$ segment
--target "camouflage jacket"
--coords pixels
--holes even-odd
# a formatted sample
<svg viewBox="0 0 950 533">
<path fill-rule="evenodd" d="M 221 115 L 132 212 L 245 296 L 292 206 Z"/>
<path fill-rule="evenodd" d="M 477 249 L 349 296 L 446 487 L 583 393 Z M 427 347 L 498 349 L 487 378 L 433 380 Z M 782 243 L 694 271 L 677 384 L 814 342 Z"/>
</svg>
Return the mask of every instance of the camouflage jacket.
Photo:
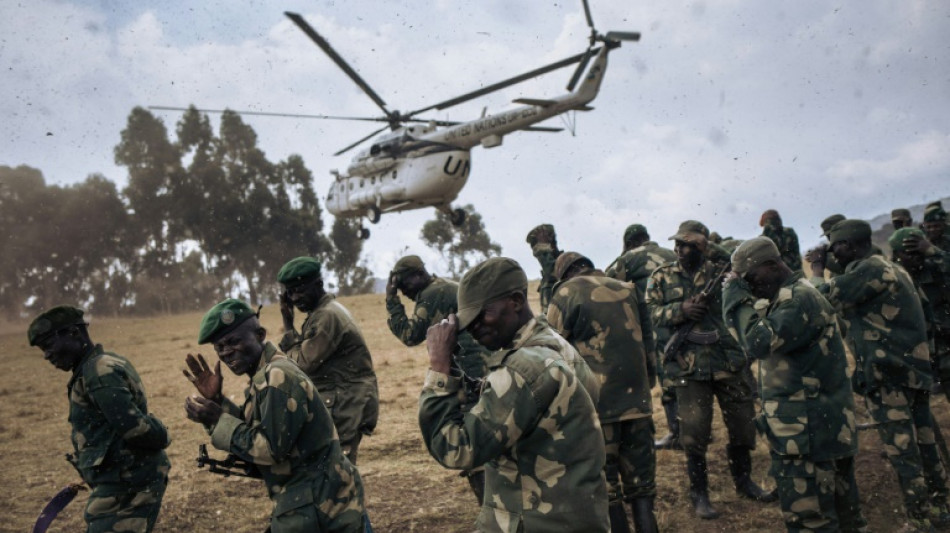
<svg viewBox="0 0 950 533">
<path fill-rule="evenodd" d="M 538 261 L 541 267 L 540 278 L 540 283 L 538 289 L 539 293 L 545 289 L 553 287 L 556 281 L 553 275 L 554 267 L 557 259 L 562 252 L 550 244 L 544 243 L 539 243 L 532 246 L 532 253 Z"/>
<path fill-rule="evenodd" d="M 935 248 L 935 253 L 926 257 L 924 261 L 924 270 L 916 276 L 915 280 L 925 294 L 933 312 L 933 324 L 935 334 L 945 337 L 950 337 L 950 250 L 945 251 Z"/>
<path fill-rule="evenodd" d="M 652 416 L 651 388 L 656 376 L 654 342 L 649 312 L 636 286 L 607 277 L 603 273 L 597 272 L 591 275 L 578 276 L 556 285 L 547 316 L 548 323 L 579 352 L 600 382 L 600 398 L 597 404 L 597 411 L 602 424 Z"/>
<path fill-rule="evenodd" d="M 609 530 L 606 486 L 603 470 L 605 459 L 604 441 L 593 401 L 571 366 L 581 369 L 587 367 L 571 346 L 541 321 L 533 320 L 520 328 L 512 347 L 491 353 L 489 369 L 479 401 L 468 413 L 462 413 L 456 392 L 460 386 L 458 379 L 429 370 L 420 397 L 419 421 L 424 441 L 431 455 L 444 467 L 467 470 L 484 464 L 486 474 L 485 499 L 477 521 L 477 530 L 494 532 L 549 531 L 604 532 Z"/>
<path fill-rule="evenodd" d="M 724 315 L 731 333 L 743 345 L 750 357 L 759 360 L 758 379 L 762 403 L 761 424 L 773 454 L 785 456 L 806 456 L 812 461 L 826 461 L 854 455 L 857 451 L 857 443 L 852 389 L 847 374 L 847 360 L 834 309 L 799 272 L 787 280 L 761 316 L 754 310 L 755 299 L 744 282 L 732 281 L 723 290 Z"/>
<path fill-rule="evenodd" d="M 682 378 L 697 380 L 710 380 L 721 379 L 742 370 L 747 363 L 745 356 L 736 341 L 728 332 L 723 321 L 721 286 L 717 283 L 707 300 L 709 312 L 693 327 L 693 331 L 718 336 L 718 341 L 710 344 L 699 344 L 687 340 L 680 351 L 687 366 L 683 369 L 675 359 L 664 363 L 664 372 L 672 379 Z M 691 278 L 677 261 L 658 268 L 650 277 L 645 298 L 655 328 L 665 327 L 674 330 L 688 322 L 682 310 L 682 303 L 692 296 L 701 293 L 710 279 L 718 273 L 720 265 L 707 259 Z M 656 349 L 661 352 L 664 347 L 658 344 Z"/>
<path fill-rule="evenodd" d="M 83 357 L 73 372 L 67 387 L 69 403 L 69 421 L 72 429 L 71 438 L 75 454 L 68 456 L 86 483 L 93 487 L 109 484 L 139 486 L 163 479 L 167 476 L 171 464 L 163 450 L 171 443 L 166 428 L 158 418 L 148 412 L 145 390 L 139 375 L 128 360 L 116 354 L 104 351 L 101 345 L 94 345 Z"/>
<path fill-rule="evenodd" d="M 305 371 L 319 391 L 324 402 L 336 419 L 362 417 L 360 432 L 371 434 L 377 423 L 379 401 L 376 377 L 371 356 L 358 325 L 347 309 L 335 300 L 332 295 L 326 294 L 320 300 L 316 308 L 306 318 L 299 333 L 294 330 L 285 333 L 279 345 L 282 351 Z M 338 404 L 347 406 L 346 412 L 333 407 Z"/>
<path fill-rule="evenodd" d="M 856 369 L 852 378 L 855 390 L 861 393 L 878 388 L 883 383 L 905 386 L 913 389 L 930 390 L 932 382 L 932 372 L 929 360 L 929 347 L 923 308 L 914 284 L 904 269 L 878 255 L 870 254 L 848 264 L 844 273 L 822 284 L 819 289 L 839 313 L 846 338 L 856 360 Z"/>
<path fill-rule="evenodd" d="M 223 412 L 217 424 L 206 428 L 215 447 L 233 454 L 258 466 L 274 504 L 274 517 L 310 504 L 331 518 L 344 516 L 360 525 L 363 512 L 362 485 L 357 470 L 343 454 L 333 422 L 312 382 L 300 368 L 278 351 L 272 343 L 266 342 L 261 360 L 245 391 L 245 401 L 241 408 L 226 398 L 222 403 Z"/>
<path fill-rule="evenodd" d="M 451 314 L 456 313 L 458 308 L 457 301 L 458 283 L 433 276 L 431 283 L 417 294 L 412 318 L 408 317 L 398 295 L 386 298 L 386 306 L 389 316 L 387 323 L 391 332 L 407 346 L 415 346 L 425 341 L 428 328 Z M 461 332 L 458 337 L 459 351 L 458 358 L 459 366 L 469 376 L 476 379 L 482 378 L 485 374 L 485 364 L 489 351 L 476 342 L 468 332 Z"/>
<path fill-rule="evenodd" d="M 776 245 L 780 253 L 781 258 L 786 265 L 794 271 L 802 269 L 802 259 L 799 242 L 796 232 L 791 227 L 783 227 L 778 231 L 774 227 L 767 225 L 763 230 L 762 236 L 770 238 Z"/>
<path fill-rule="evenodd" d="M 645 292 L 648 280 L 653 271 L 661 265 L 678 260 L 676 254 L 670 250 L 660 247 L 656 242 L 650 241 L 638 247 L 625 252 L 615 260 L 611 267 L 607 269 L 606 275 L 619 280 L 636 284 L 641 292 Z"/>
<path fill-rule="evenodd" d="M 940 250 L 944 252 L 950 252 L 950 224 L 945 231 L 941 238 L 931 243 Z"/>
</svg>

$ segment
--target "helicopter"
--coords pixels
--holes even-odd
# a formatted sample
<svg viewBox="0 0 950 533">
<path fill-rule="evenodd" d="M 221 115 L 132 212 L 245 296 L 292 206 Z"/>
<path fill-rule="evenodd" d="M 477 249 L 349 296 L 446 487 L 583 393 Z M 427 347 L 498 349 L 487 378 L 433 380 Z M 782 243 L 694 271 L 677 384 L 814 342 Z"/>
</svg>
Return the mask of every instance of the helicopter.
<svg viewBox="0 0 950 533">
<path fill-rule="evenodd" d="M 331 170 L 334 180 L 325 199 L 326 209 L 336 217 L 359 217 L 376 225 L 383 214 L 432 207 L 446 214 L 453 225 L 460 226 L 464 223 L 466 212 L 451 205 L 466 183 L 471 171 L 471 149 L 477 146 L 492 148 L 501 146 L 504 135 L 517 131 L 560 132 L 562 128 L 535 126 L 539 122 L 570 111 L 591 111 L 589 104 L 597 95 L 606 69 L 608 53 L 621 45 L 621 41 L 639 41 L 639 32 L 609 32 L 603 35 L 596 31 L 587 1 L 582 1 L 590 33 L 588 47 L 581 53 L 450 99 L 406 113 L 389 109 L 384 101 L 370 86 L 302 16 L 296 13 L 284 12 L 287 17 L 337 64 L 383 112 L 384 116 L 360 117 L 275 113 L 246 111 L 241 114 L 254 115 L 384 122 L 383 126 L 332 154 L 341 155 L 371 139 L 371 145 L 356 152 L 345 172 Z M 434 110 L 439 111 L 572 64 L 578 64 L 567 86 L 567 93 L 553 98 L 520 98 L 513 101 L 520 106 L 505 111 L 462 122 L 421 118 L 421 114 Z M 370 230 L 361 224 L 358 238 L 369 239 Z M 184 110 L 178 107 L 149 106 L 158 110 Z M 199 109 L 204 112 L 220 113 L 224 110 Z"/>
</svg>

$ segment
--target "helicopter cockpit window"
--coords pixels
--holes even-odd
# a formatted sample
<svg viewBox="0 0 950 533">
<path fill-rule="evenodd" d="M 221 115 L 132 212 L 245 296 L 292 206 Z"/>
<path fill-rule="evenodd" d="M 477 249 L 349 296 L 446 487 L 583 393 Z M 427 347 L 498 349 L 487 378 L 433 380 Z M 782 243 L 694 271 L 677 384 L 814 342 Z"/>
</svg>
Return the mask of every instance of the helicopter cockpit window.
<svg viewBox="0 0 950 533">
<path fill-rule="evenodd" d="M 396 180 L 397 175 L 397 171 L 394 170 L 392 173 L 392 179 L 395 180 Z"/>
<path fill-rule="evenodd" d="M 374 155 L 373 156 L 377 155 L 380 151 L 380 146 L 375 144 L 371 147 L 370 151 L 370 155 Z"/>
</svg>

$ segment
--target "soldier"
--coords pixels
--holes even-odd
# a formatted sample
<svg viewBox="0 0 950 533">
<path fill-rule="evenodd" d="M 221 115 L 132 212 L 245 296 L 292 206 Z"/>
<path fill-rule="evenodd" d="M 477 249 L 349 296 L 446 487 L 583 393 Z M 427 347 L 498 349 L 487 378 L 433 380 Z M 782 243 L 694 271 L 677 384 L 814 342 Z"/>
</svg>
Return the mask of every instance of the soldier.
<svg viewBox="0 0 950 533">
<path fill-rule="evenodd" d="M 666 373 L 674 382 L 680 418 L 680 441 L 686 453 L 690 488 L 689 495 L 699 518 L 712 519 L 720 516 L 709 503 L 706 452 L 710 440 L 714 398 L 718 400 L 729 436 L 727 454 L 737 493 L 744 497 L 763 502 L 775 501 L 776 495 L 762 490 L 751 478 L 751 451 L 755 446 L 754 410 L 750 382 L 742 375 L 749 365 L 741 348 L 726 330 L 722 316 L 721 293 L 717 276 L 722 268 L 705 256 L 708 230 L 701 222 L 690 220 L 682 223 L 673 237 L 678 261 L 661 266 L 651 275 L 645 297 L 655 327 L 690 328 L 681 349 L 664 360 Z"/>
<path fill-rule="evenodd" d="M 913 226 L 913 221 L 910 210 L 903 208 L 892 209 L 891 215 L 891 219 L 894 230 Z"/>
<path fill-rule="evenodd" d="M 796 233 L 793 228 L 783 226 L 782 220 L 778 212 L 772 208 L 764 212 L 760 218 L 760 225 L 763 229 L 762 235 L 771 239 L 779 249 L 782 256 L 782 260 L 793 270 L 802 270 L 802 257 L 800 252 L 799 241 Z"/>
<path fill-rule="evenodd" d="M 170 463 L 164 450 L 171 443 L 166 428 L 158 418 L 148 412 L 145 389 L 133 365 L 122 356 L 107 351 L 90 339 L 83 310 L 69 306 L 56 306 L 34 318 L 28 329 L 29 344 L 43 351 L 45 359 L 58 369 L 73 373 L 67 387 L 74 454 L 68 454 L 67 458 L 92 490 L 83 515 L 89 533 L 113 531 L 148 532 L 152 530 L 159 513 L 168 478 Z"/>
<path fill-rule="evenodd" d="M 607 270 L 606 274 L 614 278 L 636 284 L 641 295 L 645 294 L 647 283 L 652 272 L 661 265 L 675 261 L 677 256 L 671 251 L 663 248 L 651 240 L 646 228 L 639 224 L 633 224 L 626 229 L 624 235 L 624 251 Z M 679 424 L 676 401 L 671 379 L 664 374 L 662 361 L 656 360 L 654 364 L 662 389 L 661 401 L 667 421 L 668 432 L 665 436 L 655 442 L 655 449 L 682 449 L 679 442 Z M 670 338 L 670 329 L 663 327 L 653 327 L 655 346 L 663 347 Z M 659 356 L 659 350 L 654 351 Z"/>
<path fill-rule="evenodd" d="M 656 533 L 657 526 L 652 505 L 656 494 L 655 476 L 656 462 L 654 451 L 651 389 L 656 380 L 654 338 L 648 310 L 636 285 L 606 277 L 589 259 L 576 252 L 564 252 L 557 260 L 554 271 L 557 279 L 547 317 L 549 324 L 581 354 L 601 383 L 601 396 L 596 406 L 606 445 L 605 475 L 607 480 L 611 529 L 613 533 L 629 532 L 623 501 L 631 503 L 636 533 Z"/>
<path fill-rule="evenodd" d="M 767 237 L 755 237 L 739 246 L 732 257 L 732 270 L 723 289 L 724 314 L 731 333 L 752 357 L 759 360 L 759 384 L 763 407 L 760 420 L 769 444 L 771 457 L 770 474 L 775 477 L 787 531 L 829 531 L 862 532 L 867 524 L 861 512 L 854 472 L 854 459 L 857 449 L 853 394 L 848 376 L 846 355 L 833 308 L 799 272 L 793 272 L 782 260 L 775 244 Z M 754 304 L 760 298 L 768 299 L 768 306 L 759 313 Z"/>
<path fill-rule="evenodd" d="M 922 302 L 928 315 L 930 328 L 929 335 L 933 339 L 934 347 L 931 353 L 931 366 L 946 396 L 950 401 L 950 252 L 940 250 L 932 245 L 921 230 L 908 226 L 894 232 L 888 241 L 893 253 L 893 259 L 908 271 L 917 287 L 924 293 L 926 299 Z"/>
<path fill-rule="evenodd" d="M 532 229 L 527 235 L 526 241 L 531 247 L 533 254 L 541 266 L 541 275 L 538 290 L 540 297 L 541 314 L 546 314 L 555 280 L 553 274 L 554 264 L 561 252 L 558 248 L 555 230 L 552 224 L 541 224 Z"/>
<path fill-rule="evenodd" d="M 310 257 L 298 257 L 285 264 L 278 273 L 278 280 L 285 289 L 281 296 L 280 307 L 285 332 L 279 344 L 281 350 L 304 370 L 314 383 L 334 421 L 344 453 L 353 464 L 357 463 L 358 449 L 362 436 L 372 434 L 377 422 L 379 401 L 377 381 L 371 356 L 360 330 L 349 311 L 324 290 L 320 262 Z M 294 307 L 308 314 L 302 325 L 299 334 L 294 328 Z"/>
<path fill-rule="evenodd" d="M 910 527 L 920 531 L 930 531 L 930 516 L 942 523 L 948 518 L 946 474 L 937 454 L 929 400 L 932 378 L 924 312 L 915 288 L 905 270 L 871 252 L 871 227 L 866 221 L 848 219 L 835 224 L 829 235 L 832 252 L 846 270 L 818 288 L 839 313 L 856 365 L 852 380 L 854 390 L 863 395 L 887 455 L 899 478 Z"/>
<path fill-rule="evenodd" d="M 331 418 L 312 382 L 303 371 L 266 340 L 266 330 L 260 325 L 257 313 L 241 300 L 226 299 L 213 306 L 202 318 L 197 344 L 211 343 L 220 360 L 212 371 L 202 355 L 187 355 L 185 361 L 191 372 L 182 370 L 200 394 L 186 398 L 185 408 L 188 418 L 203 425 L 208 432 L 215 447 L 256 465 L 262 476 L 274 505 L 269 532 L 316 531 L 362 533 L 366 527 L 362 483 L 358 472 L 343 453 Z M 221 361 L 235 374 L 249 377 L 243 406 L 238 406 L 222 395 Z"/>
<path fill-rule="evenodd" d="M 604 475 L 605 448 L 593 397 L 588 393 L 598 386 L 585 362 L 569 344 L 542 321 L 535 319 L 527 301 L 527 277 L 517 262 L 507 258 L 492 258 L 471 269 L 461 280 L 458 293 L 459 311 L 429 328 L 427 342 L 430 364 L 420 398 L 419 422 L 424 441 L 432 457 L 447 468 L 468 469 L 485 464 L 486 480 L 484 503 L 476 525 L 480 531 L 549 531 L 608 532 L 607 490 Z M 463 412 L 458 396 L 461 381 L 450 374 L 450 361 L 458 330 L 468 330 L 477 341 L 492 352 L 479 402 L 469 412 Z"/>
<path fill-rule="evenodd" d="M 946 252 L 950 252 L 950 234 L 946 233 L 947 219 L 947 214 L 943 208 L 940 201 L 930 203 L 926 206 L 924 214 L 924 220 L 921 226 L 929 241 L 935 246 L 941 250 Z"/>
<path fill-rule="evenodd" d="M 386 307 L 389 315 L 388 324 L 391 332 L 407 346 L 415 346 L 425 341 L 427 329 L 458 310 L 457 298 L 458 284 L 428 273 L 422 260 L 417 255 L 408 255 L 398 260 L 391 272 L 386 289 Z M 461 332 L 458 336 L 458 353 L 453 353 L 453 375 L 462 379 L 463 386 L 460 392 L 464 410 L 470 408 L 478 401 L 479 388 L 486 371 L 486 362 L 489 352 L 474 340 L 469 332 Z M 463 472 L 481 505 L 484 487 L 484 468 Z M 406 297 L 415 302 L 413 317 L 408 317 L 397 291 L 401 291 Z"/>
</svg>

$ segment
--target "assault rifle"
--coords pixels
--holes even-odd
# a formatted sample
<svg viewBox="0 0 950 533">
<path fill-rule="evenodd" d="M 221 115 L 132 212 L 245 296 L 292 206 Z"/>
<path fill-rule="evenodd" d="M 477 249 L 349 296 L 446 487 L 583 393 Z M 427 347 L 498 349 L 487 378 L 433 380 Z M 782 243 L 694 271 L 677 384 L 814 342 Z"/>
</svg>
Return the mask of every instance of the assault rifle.
<svg viewBox="0 0 950 533">
<path fill-rule="evenodd" d="M 262 479 L 263 477 L 260 471 L 255 464 L 246 461 L 230 453 L 224 460 L 211 459 L 208 453 L 206 444 L 199 444 L 199 454 L 196 460 L 198 468 L 202 468 L 208 465 L 210 473 L 219 474 L 225 477 L 234 476 Z"/>
<path fill-rule="evenodd" d="M 674 361 L 684 370 L 689 366 L 680 352 L 684 343 L 689 340 L 703 344 L 710 344 L 718 340 L 718 331 L 711 334 L 697 334 L 692 332 L 697 321 L 689 320 L 678 327 L 664 347 L 663 360 L 664 364 Z M 713 291 L 727 272 L 731 270 L 731 262 L 727 262 L 707 283 L 698 295 L 698 299 L 705 300 Z"/>
</svg>

